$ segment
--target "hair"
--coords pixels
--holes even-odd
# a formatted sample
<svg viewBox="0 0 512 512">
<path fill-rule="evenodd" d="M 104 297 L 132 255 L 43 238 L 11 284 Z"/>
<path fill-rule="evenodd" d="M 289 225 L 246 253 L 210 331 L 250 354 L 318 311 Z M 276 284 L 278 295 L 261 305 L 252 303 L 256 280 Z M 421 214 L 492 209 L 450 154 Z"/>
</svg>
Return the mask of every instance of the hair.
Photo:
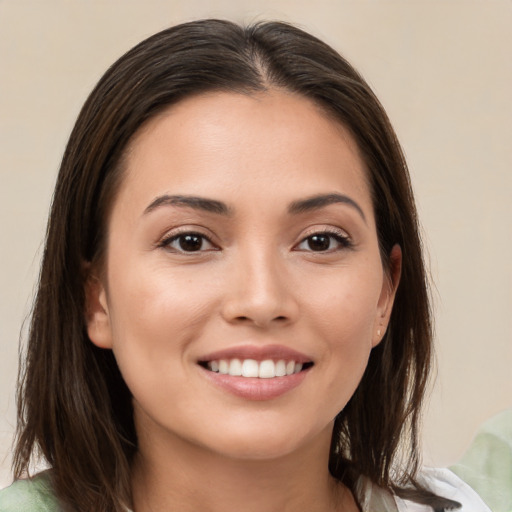
<svg viewBox="0 0 512 512">
<path fill-rule="evenodd" d="M 39 282 L 32 315 L 25 359 L 20 368 L 18 395 L 18 424 L 13 466 L 15 479 L 27 474 L 32 459 L 41 454 L 52 468 L 52 485 L 63 506 L 79 512 L 120 512 L 130 500 L 130 467 L 137 445 L 131 397 L 111 351 L 98 348 L 89 340 L 86 329 L 84 289 L 87 263 L 100 261 L 105 250 L 107 218 L 123 175 L 122 159 L 130 140 L 145 122 L 182 99 L 210 91 L 225 91 L 251 95 L 277 87 L 310 99 L 350 131 L 361 151 L 371 192 L 383 267 L 389 271 L 389 255 L 394 244 L 400 245 L 403 256 L 401 279 L 387 332 L 382 342 L 372 351 L 366 371 L 353 397 L 335 419 L 329 462 L 330 474 L 352 488 L 360 475 L 402 497 L 431 505 L 436 511 L 457 503 L 435 496 L 415 481 L 419 463 L 418 435 L 421 406 L 427 384 L 432 355 L 431 312 L 416 211 L 406 162 L 386 113 L 365 81 L 344 58 L 323 42 L 297 28 L 281 22 L 264 22 L 245 27 L 224 20 L 202 20 L 172 27 L 142 41 L 110 67 L 84 103 L 65 150 L 52 203 Z"/>
</svg>

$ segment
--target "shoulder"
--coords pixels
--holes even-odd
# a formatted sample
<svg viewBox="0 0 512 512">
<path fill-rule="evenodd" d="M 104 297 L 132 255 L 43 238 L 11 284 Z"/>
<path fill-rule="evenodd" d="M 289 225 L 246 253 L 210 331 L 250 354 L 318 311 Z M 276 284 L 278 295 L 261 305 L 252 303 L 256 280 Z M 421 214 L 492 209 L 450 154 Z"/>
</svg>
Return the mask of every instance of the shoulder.
<svg viewBox="0 0 512 512">
<path fill-rule="evenodd" d="M 478 492 L 494 510 L 512 510 L 512 408 L 494 417 L 483 424 L 470 447 L 460 460 L 451 469 Z"/>
<path fill-rule="evenodd" d="M 45 471 L 29 479 L 23 479 L 15 481 L 12 485 L 0 491 L 0 512 L 59 512 L 60 508 L 52 490 L 49 471 Z"/>
<path fill-rule="evenodd" d="M 477 493 L 450 470 L 443 468 L 424 468 L 418 477 L 418 481 L 429 490 L 439 496 L 459 502 L 463 506 L 457 511 L 462 512 L 491 512 L 487 505 L 483 501 Z M 404 512 L 409 510 L 416 511 L 414 508 L 403 508 Z"/>
<path fill-rule="evenodd" d="M 491 512 L 476 492 L 472 489 L 453 473 L 446 469 L 425 468 L 418 477 L 418 481 L 426 488 L 439 496 L 460 502 L 462 506 L 457 512 Z M 401 499 L 392 495 L 387 491 L 373 484 L 366 479 L 362 478 L 356 483 L 356 494 L 359 502 L 364 512 L 376 510 L 380 512 L 433 512 L 432 507 Z"/>
</svg>

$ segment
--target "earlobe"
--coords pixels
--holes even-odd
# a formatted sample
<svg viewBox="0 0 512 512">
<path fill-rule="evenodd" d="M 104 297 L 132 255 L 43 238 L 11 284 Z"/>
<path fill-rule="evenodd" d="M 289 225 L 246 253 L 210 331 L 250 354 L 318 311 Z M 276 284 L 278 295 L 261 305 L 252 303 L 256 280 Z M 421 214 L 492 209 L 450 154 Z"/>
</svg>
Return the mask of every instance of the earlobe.
<svg viewBox="0 0 512 512">
<path fill-rule="evenodd" d="M 376 322 L 374 329 L 373 346 L 375 346 L 381 342 L 387 329 L 400 279 L 402 264 L 402 252 L 400 247 L 397 243 L 392 249 L 389 258 L 389 269 L 385 276 L 379 300 Z"/>
<path fill-rule="evenodd" d="M 112 338 L 110 320 L 106 295 L 106 291 L 104 286 L 99 278 L 90 273 L 85 282 L 85 315 L 88 335 L 92 343 L 101 348 L 109 349 L 112 348 Z"/>
</svg>

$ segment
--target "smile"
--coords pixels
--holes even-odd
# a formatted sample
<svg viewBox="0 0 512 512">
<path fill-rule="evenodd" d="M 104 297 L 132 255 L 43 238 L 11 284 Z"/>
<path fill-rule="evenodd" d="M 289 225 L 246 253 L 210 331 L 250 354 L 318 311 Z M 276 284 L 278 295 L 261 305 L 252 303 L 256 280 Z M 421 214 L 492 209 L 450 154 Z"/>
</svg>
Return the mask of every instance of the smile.
<svg viewBox="0 0 512 512">
<path fill-rule="evenodd" d="M 254 400 L 258 401 L 275 399 L 286 394 L 299 386 L 306 378 L 314 364 L 313 358 L 286 346 L 278 345 L 268 345 L 246 344 L 232 347 L 204 355 L 196 361 L 202 370 L 202 375 L 215 386 L 231 394 L 247 400 Z"/>
<path fill-rule="evenodd" d="M 312 363 L 304 363 L 293 360 L 288 360 L 280 359 L 276 361 L 269 359 L 258 361 L 254 359 L 242 359 L 235 358 L 231 359 L 222 359 L 209 361 L 200 365 L 213 372 L 225 375 L 238 376 L 249 378 L 272 379 L 272 378 L 289 376 L 298 373 L 312 365 Z"/>
</svg>

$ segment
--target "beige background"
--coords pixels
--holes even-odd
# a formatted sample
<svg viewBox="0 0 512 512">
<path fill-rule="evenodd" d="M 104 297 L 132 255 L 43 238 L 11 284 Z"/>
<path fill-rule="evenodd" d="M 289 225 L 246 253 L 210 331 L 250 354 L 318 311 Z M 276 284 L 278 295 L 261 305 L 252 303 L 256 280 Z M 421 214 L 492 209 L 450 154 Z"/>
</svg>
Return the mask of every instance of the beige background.
<svg viewBox="0 0 512 512">
<path fill-rule="evenodd" d="M 226 17 L 239 21 L 274 18 L 296 22 L 334 45 L 359 68 L 376 91 L 390 114 L 408 157 L 418 201 L 436 289 L 437 348 L 439 363 L 438 379 L 425 418 L 425 455 L 427 462 L 442 465 L 453 463 L 469 443 L 479 422 L 512 404 L 512 228 L 512 161 L 510 148 L 512 116 L 512 1 L 398 0 L 349 1 L 307 0 L 187 0 L 102 0 L 0 0 L 0 347 L 0 487 L 9 482 L 9 451 L 15 419 L 14 393 L 19 329 L 29 310 L 37 273 L 47 211 L 60 158 L 72 124 L 85 97 L 108 65 L 139 40 L 171 24 L 200 17 Z"/>
</svg>

